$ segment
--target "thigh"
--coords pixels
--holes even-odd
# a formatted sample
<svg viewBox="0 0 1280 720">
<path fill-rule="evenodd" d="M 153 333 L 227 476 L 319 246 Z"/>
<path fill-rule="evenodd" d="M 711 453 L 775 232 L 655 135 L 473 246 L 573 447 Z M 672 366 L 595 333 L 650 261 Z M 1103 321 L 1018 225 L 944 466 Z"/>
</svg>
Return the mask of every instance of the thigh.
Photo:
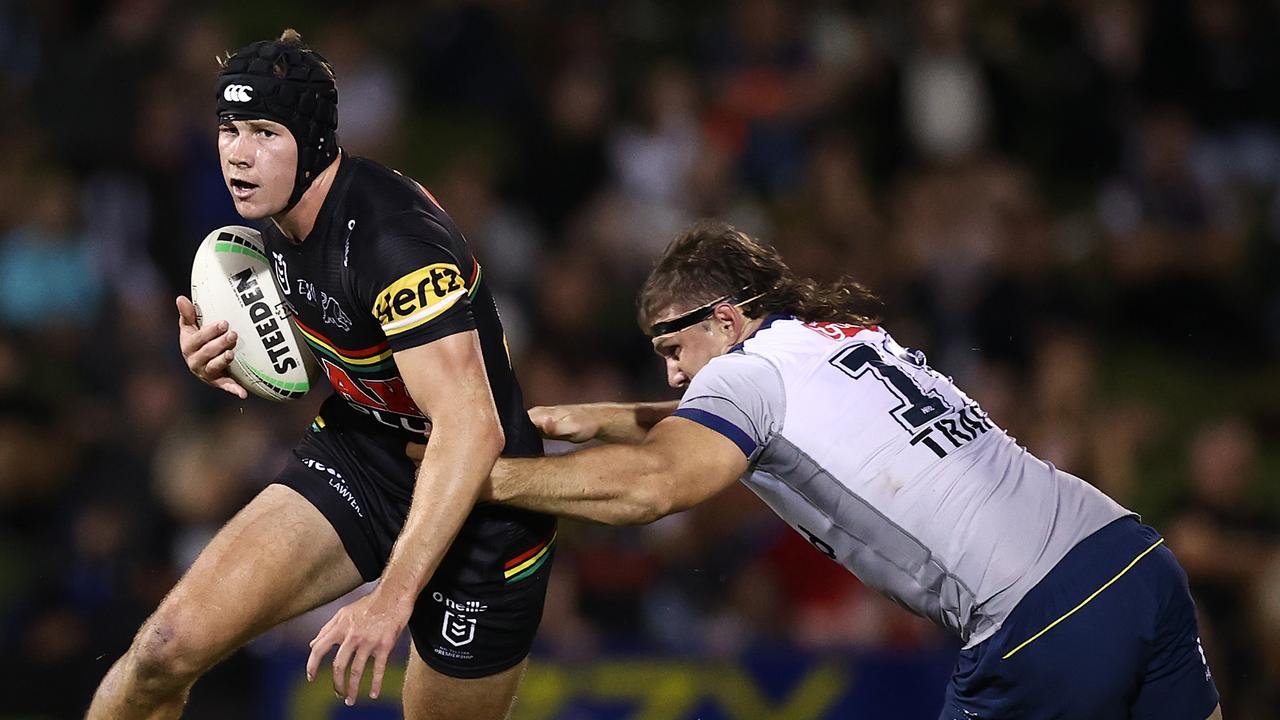
<svg viewBox="0 0 1280 720">
<path fill-rule="evenodd" d="M 153 641 L 167 642 L 178 636 L 185 640 L 182 647 L 210 664 L 269 628 L 342 595 L 359 585 L 361 579 L 332 526 L 315 507 L 293 490 L 274 483 L 261 492 L 219 531 L 181 580 L 173 588 L 147 623 Z"/>
<path fill-rule="evenodd" d="M 460 678 L 449 676 L 431 668 L 422 659 L 416 648 L 411 645 L 403 695 L 405 720 L 504 720 L 509 716 L 517 690 L 527 666 L 527 659 L 501 672 L 481 678 Z"/>
</svg>

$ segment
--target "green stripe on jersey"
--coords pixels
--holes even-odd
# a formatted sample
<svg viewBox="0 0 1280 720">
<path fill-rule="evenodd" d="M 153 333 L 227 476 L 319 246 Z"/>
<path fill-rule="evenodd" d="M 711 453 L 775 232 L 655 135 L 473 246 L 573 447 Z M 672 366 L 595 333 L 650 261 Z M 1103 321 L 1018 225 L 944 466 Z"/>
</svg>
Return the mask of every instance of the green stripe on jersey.
<svg viewBox="0 0 1280 720">
<path fill-rule="evenodd" d="M 307 337 L 304 332 L 303 337 L 307 344 L 316 354 L 321 355 L 337 364 L 347 371 L 358 374 L 383 370 L 395 364 L 394 356 L 377 363 L 364 365 L 358 365 L 350 363 L 329 349 Z"/>
</svg>

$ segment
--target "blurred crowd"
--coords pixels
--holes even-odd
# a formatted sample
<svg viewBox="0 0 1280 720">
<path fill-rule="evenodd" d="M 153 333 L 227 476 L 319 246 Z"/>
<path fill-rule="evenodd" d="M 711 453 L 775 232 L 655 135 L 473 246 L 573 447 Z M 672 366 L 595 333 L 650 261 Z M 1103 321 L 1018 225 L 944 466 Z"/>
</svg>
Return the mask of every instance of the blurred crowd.
<svg viewBox="0 0 1280 720">
<path fill-rule="evenodd" d="M 0 1 L 0 435 L 0 673 L 12 687 L 0 715 L 74 717 L 136 628 L 221 524 L 270 479 L 311 418 L 319 396 L 280 406 L 218 394 L 189 376 L 177 350 L 174 295 L 186 291 L 193 249 L 211 228 L 237 222 L 217 168 L 212 97 L 216 55 L 293 26 L 336 66 L 342 147 L 406 172 L 430 187 L 470 239 L 496 294 L 529 404 L 674 397 L 634 320 L 634 293 L 657 252 L 695 218 L 718 215 L 778 247 L 798 272 L 828 281 L 852 274 L 884 299 L 884 322 L 900 342 L 921 348 L 1031 451 L 1092 482 L 1160 528 L 1186 568 L 1199 604 L 1205 647 L 1230 718 L 1271 717 L 1280 700 L 1280 281 L 1280 4 L 1274 0 L 965 0 L 475 1 L 316 3 Z M 611 649 L 728 655 L 764 642 L 916 650 L 948 643 L 936 630 L 877 597 L 791 532 L 748 492 L 736 488 L 704 506 L 644 528 L 621 530 L 565 523 L 538 652 L 581 658 Z M 235 718 L 256 675 L 253 647 L 207 679 L 240 691 L 198 696 L 192 712 Z M 307 626 L 274 634 L 259 644 L 306 643 Z"/>
</svg>

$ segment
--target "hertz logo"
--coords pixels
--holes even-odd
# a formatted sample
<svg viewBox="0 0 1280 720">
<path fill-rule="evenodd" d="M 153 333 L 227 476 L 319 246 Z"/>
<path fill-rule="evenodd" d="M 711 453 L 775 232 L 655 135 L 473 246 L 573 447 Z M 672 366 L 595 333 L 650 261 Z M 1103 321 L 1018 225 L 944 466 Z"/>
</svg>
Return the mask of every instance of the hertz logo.
<svg viewBox="0 0 1280 720">
<path fill-rule="evenodd" d="M 390 336 L 418 327 L 446 311 L 466 293 L 465 283 L 457 266 L 446 263 L 436 263 L 417 270 L 397 280 L 380 292 L 375 301 L 372 313 L 380 323 L 385 333 Z"/>
</svg>

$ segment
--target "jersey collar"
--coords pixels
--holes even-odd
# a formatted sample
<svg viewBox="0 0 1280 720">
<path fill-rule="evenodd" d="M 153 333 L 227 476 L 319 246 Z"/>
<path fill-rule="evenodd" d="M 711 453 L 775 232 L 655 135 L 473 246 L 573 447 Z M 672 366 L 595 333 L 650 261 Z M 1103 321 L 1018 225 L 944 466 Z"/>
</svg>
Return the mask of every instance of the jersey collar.
<svg viewBox="0 0 1280 720">
<path fill-rule="evenodd" d="M 738 352 L 742 352 L 745 344 L 749 340 L 753 338 L 760 332 L 768 328 L 775 322 L 781 320 L 789 320 L 794 319 L 795 315 L 780 313 L 774 313 L 767 316 L 760 326 L 755 329 L 749 336 L 729 349 L 729 353 Z"/>
</svg>

